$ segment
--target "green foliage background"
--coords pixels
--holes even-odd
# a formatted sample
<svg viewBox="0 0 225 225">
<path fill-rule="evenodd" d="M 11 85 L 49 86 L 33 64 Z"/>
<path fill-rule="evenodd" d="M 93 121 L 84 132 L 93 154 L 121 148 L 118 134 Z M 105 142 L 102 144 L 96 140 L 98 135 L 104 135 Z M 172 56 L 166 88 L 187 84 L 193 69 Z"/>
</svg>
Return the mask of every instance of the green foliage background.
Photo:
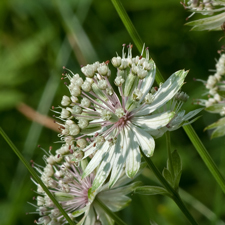
<svg viewBox="0 0 225 225">
<path fill-rule="evenodd" d="M 50 109 L 51 105 L 59 105 L 63 94 L 68 92 L 60 79 L 63 65 L 79 73 L 81 64 L 91 63 L 97 60 L 105 61 L 115 56 L 116 51 L 120 54 L 122 44 L 132 42 L 116 12 L 110 0 L 55 0 L 49 1 L 41 0 L 37 1 L 19 0 L 0 0 L 0 124 L 5 131 L 28 160 L 34 159 L 38 164 L 43 164 L 42 157 L 43 153 L 36 145 L 41 144 L 46 150 L 50 145 L 56 150 L 60 145 L 53 143 L 58 140 L 57 133 L 29 120 L 23 115 L 17 111 L 16 106 L 22 101 L 40 113 L 52 116 Z M 190 13 L 184 10 L 177 0 L 121 0 L 129 15 L 143 40 L 150 49 L 150 53 L 165 79 L 178 69 L 191 69 L 183 88 L 190 96 L 189 102 L 185 104 L 188 110 L 196 108 L 192 103 L 194 98 L 201 98 L 205 88 L 201 83 L 192 81 L 194 77 L 204 79 L 211 73 L 207 70 L 215 68 L 215 58 L 220 57 L 217 53 L 223 43 L 223 39 L 218 41 L 224 32 L 191 32 L 189 27 L 184 26 L 185 20 Z M 225 225 L 224 196 L 220 189 L 188 139 L 184 131 L 181 129 L 171 134 L 173 149 L 177 149 L 183 161 L 183 172 L 181 180 L 181 196 L 198 222 L 205 225 Z M 36 195 L 31 189 L 36 189 L 35 185 L 31 182 L 29 174 L 3 139 L 0 136 L 0 225 L 13 225 L 32 224 L 39 215 L 24 215 L 28 212 L 34 212 L 35 208 L 29 205 L 27 201 L 35 203 L 32 197 Z M 168 225 L 189 224 L 172 200 L 161 196 L 148 196 L 132 195 L 133 200 L 131 205 L 119 213 L 122 219 L 129 224 L 135 224 L 148 225 L 150 219 L 155 221 L 160 225 Z M 225 148 L 224 137 L 210 140 L 210 133 L 203 132 L 204 127 L 217 120 L 218 116 L 203 112 L 201 118 L 193 125 L 200 137 L 224 175 Z M 158 167 L 162 170 L 166 164 L 165 136 L 157 140 L 155 153 L 152 159 Z M 140 178 L 145 184 L 156 185 L 157 181 L 150 170 L 145 169 Z M 139 53 L 134 47 L 134 55 Z"/>
</svg>

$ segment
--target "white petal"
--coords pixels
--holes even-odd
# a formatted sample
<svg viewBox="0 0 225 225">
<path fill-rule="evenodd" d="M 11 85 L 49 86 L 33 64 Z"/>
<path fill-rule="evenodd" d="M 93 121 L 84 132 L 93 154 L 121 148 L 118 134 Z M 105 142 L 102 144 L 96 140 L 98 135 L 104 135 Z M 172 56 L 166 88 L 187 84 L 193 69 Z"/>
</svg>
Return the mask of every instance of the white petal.
<svg viewBox="0 0 225 225">
<path fill-rule="evenodd" d="M 132 129 L 134 133 L 135 137 L 135 139 L 138 143 L 144 153 L 147 157 L 151 157 L 153 154 L 155 147 L 155 142 L 152 136 L 142 129 L 139 128 L 135 126 L 132 126 Z"/>
<path fill-rule="evenodd" d="M 92 143 L 82 150 L 84 152 L 84 156 L 83 159 L 87 158 L 88 156 L 94 153 L 97 149 L 96 145 L 95 147 L 96 142 L 92 142 Z"/>
<path fill-rule="evenodd" d="M 132 192 L 135 188 L 141 184 L 141 182 L 136 182 L 129 185 L 114 189 L 112 189 L 105 191 L 101 192 L 98 196 L 100 200 L 104 202 L 111 211 L 115 212 L 120 210 L 124 208 L 129 204 L 131 200 L 129 197 L 125 196 L 126 195 Z"/>
<path fill-rule="evenodd" d="M 142 91 L 143 95 L 142 99 L 139 101 L 141 102 L 145 96 L 149 91 L 151 88 L 153 84 L 155 79 L 156 67 L 156 66 L 153 60 L 151 58 L 150 63 L 152 68 L 151 69 L 148 73 L 148 74 L 143 80 L 140 90 Z"/>
<path fill-rule="evenodd" d="M 90 174 L 100 163 L 105 156 L 105 155 L 107 152 L 109 147 L 109 143 L 107 141 L 105 142 L 104 143 L 101 148 L 97 150 L 94 156 L 88 164 L 84 172 L 83 173 L 82 178 L 83 178 Z"/>
<path fill-rule="evenodd" d="M 112 217 L 108 216 L 107 212 L 106 214 L 105 212 L 98 204 L 94 203 L 94 207 L 97 214 L 99 218 L 99 221 L 100 219 L 102 225 L 114 225 L 114 220 L 110 218 Z"/>
<path fill-rule="evenodd" d="M 85 220 L 84 225 L 94 225 L 96 221 L 96 218 L 95 213 L 93 207 L 90 207 L 90 208 Z"/>
<path fill-rule="evenodd" d="M 116 182 L 119 178 L 123 170 L 123 168 L 126 158 L 126 149 L 127 151 L 126 145 L 127 147 L 126 137 L 124 131 L 121 131 L 120 135 L 118 137 L 115 148 L 115 157 L 114 164 L 112 170 L 110 179 L 109 184 L 110 187 L 112 187 Z"/>
<path fill-rule="evenodd" d="M 172 98 L 174 97 L 174 96 L 179 90 L 183 84 L 188 71 L 180 70 L 171 75 L 166 81 L 159 89 L 155 94 L 154 97 L 154 101 L 149 105 L 144 106 L 140 111 L 135 114 L 137 116 L 146 115 L 152 112 L 162 106 L 168 101 Z"/>
<path fill-rule="evenodd" d="M 114 144 L 106 154 L 103 160 L 102 161 L 94 180 L 92 187 L 92 189 L 93 191 L 97 189 L 98 187 L 102 185 L 108 176 L 111 170 L 112 166 L 114 162 L 113 154 L 115 153 L 115 146 Z"/>
<path fill-rule="evenodd" d="M 128 155 L 126 161 L 126 173 L 129 178 L 133 178 L 136 174 L 138 171 L 140 167 L 141 161 L 141 156 L 138 143 L 135 141 L 134 140 L 134 134 L 130 129 L 128 132 L 129 142 L 129 144 L 127 150 L 125 151 L 128 151 Z"/>
<path fill-rule="evenodd" d="M 80 209 L 73 212 L 72 213 L 73 217 L 77 217 L 81 215 L 85 212 L 89 210 L 89 206 L 87 206 L 85 207 Z"/>
<path fill-rule="evenodd" d="M 175 112 L 168 111 L 159 114 L 155 114 L 150 116 L 144 116 L 136 117 L 136 116 L 132 118 L 131 122 L 138 126 L 147 131 L 159 129 L 167 125 L 174 116 L 175 114 Z"/>
</svg>

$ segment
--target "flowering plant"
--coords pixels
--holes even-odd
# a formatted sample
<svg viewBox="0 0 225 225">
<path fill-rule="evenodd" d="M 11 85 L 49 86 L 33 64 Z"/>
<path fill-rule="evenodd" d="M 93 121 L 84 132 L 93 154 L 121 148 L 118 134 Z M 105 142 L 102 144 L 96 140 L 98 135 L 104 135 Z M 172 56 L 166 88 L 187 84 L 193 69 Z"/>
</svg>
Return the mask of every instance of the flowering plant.
<svg viewBox="0 0 225 225">
<path fill-rule="evenodd" d="M 55 118 L 55 123 L 47 116 L 26 110 L 22 111 L 35 121 L 53 129 L 57 130 L 60 146 L 56 151 L 44 151 L 44 166 L 38 164 L 32 160 L 32 168 L 0 127 L 0 132 L 32 175 L 32 181 L 37 185 L 36 196 L 32 199 L 38 203 L 29 203 L 37 209 L 29 214 L 38 214 L 35 224 L 52 225 L 68 224 L 89 225 L 126 224 L 116 213 L 129 205 L 132 196 L 139 207 L 138 197 L 132 194 L 147 195 L 162 195 L 171 198 L 183 213 L 191 224 L 197 225 L 195 217 L 199 219 L 196 215 L 192 216 L 182 199 L 188 202 L 200 212 L 214 222 L 216 215 L 205 207 L 200 207 L 197 199 L 187 195 L 180 189 L 179 185 L 182 174 L 190 165 L 187 161 L 191 148 L 183 139 L 181 132 L 171 136 L 172 142 L 176 147 L 175 151 L 171 145 L 170 132 L 182 127 L 187 134 L 204 163 L 225 193 L 225 180 L 193 128 L 190 124 L 198 119 L 202 107 L 191 111 L 186 109 L 184 104 L 190 97 L 181 90 L 189 71 L 179 70 L 175 72 L 165 80 L 150 55 L 149 48 L 145 48 L 141 39 L 128 16 L 120 0 L 111 0 L 140 54 L 134 57 L 133 44 L 123 45 L 122 54 L 117 54 L 109 60 L 101 62 L 95 61 L 98 57 L 90 43 L 76 16 L 72 17 L 75 11 L 71 10 L 65 2 L 55 1 L 58 11 L 61 15 L 62 24 L 67 33 L 56 61 L 56 65 L 66 64 L 72 47 L 81 65 L 81 73 L 73 73 L 70 69 L 64 68 L 62 79 L 68 92 L 61 91 L 63 95 L 60 106 L 51 107 Z M 211 30 L 224 29 L 224 0 L 189 0 L 182 4 L 194 14 L 198 12 L 209 17 L 202 20 L 190 22 L 195 30 Z M 205 107 L 207 111 L 224 115 L 224 54 L 222 54 L 216 65 L 215 74 L 210 76 L 207 81 L 203 81 L 207 89 L 208 100 L 202 98 L 197 100 L 198 105 Z M 160 219 L 153 216 L 162 208 L 153 206 L 154 211 L 149 210 L 154 201 L 147 202 L 147 198 L 141 196 L 146 207 L 135 208 L 135 212 L 130 208 L 118 214 L 131 224 L 156 224 L 151 218 L 155 219 L 159 224 L 164 224 L 166 219 L 165 214 L 160 213 Z M 188 63 L 186 55 L 187 49 L 182 54 L 183 48 L 176 47 L 174 56 L 168 55 L 162 52 L 163 62 L 169 70 L 174 71 L 172 67 L 174 58 L 182 58 L 182 65 Z M 48 109 L 47 101 L 50 105 L 57 87 L 54 82 L 56 71 L 47 84 L 43 97 L 43 106 Z M 210 125 L 205 129 L 215 129 L 211 137 L 218 137 L 225 134 L 225 122 L 223 117 L 217 122 Z M 29 133 L 28 143 L 35 143 L 34 139 L 38 140 L 39 129 L 34 130 Z M 89 1 L 81 1 L 77 4 L 79 13 L 83 15 Z M 190 166 L 196 174 L 200 171 L 197 162 L 194 158 Z M 167 157 L 165 168 L 161 171 L 156 167 L 154 160 L 162 167 L 162 161 Z M 14 169 L 18 174 L 19 180 L 23 180 L 23 174 L 20 169 Z M 52 52 L 56 52 L 55 39 L 50 45 Z M 17 61 L 10 58 L 10 67 L 14 68 Z M 176 217 L 172 224 L 184 224 Z M 185 158 L 183 170 L 180 154 Z M 21 185 L 17 192 L 25 192 Z M 113 50 L 113 45 L 107 45 L 108 49 Z M 12 209 L 12 216 L 8 216 L 9 220 L 15 216 Z M 35 46 L 41 39 L 38 35 Z M 160 34 L 167 41 L 161 29 Z M 45 41 L 47 38 L 46 32 L 43 32 Z M 30 147 L 26 143 L 26 149 L 30 151 Z M 159 182 L 154 180 L 153 172 Z M 75 25 L 77 32 L 72 32 Z M 36 54 L 41 48 L 36 47 Z M 190 81 L 184 86 L 192 85 Z M 158 199 L 161 206 L 162 197 Z M 69 54 L 65 58 L 63 52 Z M 168 210 L 175 211 L 170 206 Z M 177 142 L 183 143 L 178 147 Z M 27 154 L 27 158 L 34 157 Z M 110 40 L 117 39 L 113 36 Z M 65 62 L 60 62 L 60 57 Z M 164 142 L 163 135 L 167 138 Z M 166 147 L 167 154 L 163 151 Z M 102 8 L 102 4 L 96 8 Z M 168 46 L 174 46 L 171 42 Z M 18 187 L 14 185 L 14 191 Z M 53 34 L 54 40 L 57 35 Z M 60 100 L 56 99 L 57 105 Z M 100 26 L 98 32 L 102 31 Z"/>
</svg>

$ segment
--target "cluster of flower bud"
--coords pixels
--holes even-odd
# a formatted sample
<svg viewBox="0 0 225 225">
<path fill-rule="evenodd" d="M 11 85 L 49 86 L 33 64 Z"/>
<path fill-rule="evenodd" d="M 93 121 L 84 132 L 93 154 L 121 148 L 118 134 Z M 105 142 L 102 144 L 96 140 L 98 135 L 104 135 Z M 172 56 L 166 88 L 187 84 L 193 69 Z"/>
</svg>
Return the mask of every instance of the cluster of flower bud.
<svg viewBox="0 0 225 225">
<path fill-rule="evenodd" d="M 187 0 L 189 1 L 184 0 L 184 3 L 182 3 L 186 9 L 188 9 L 194 12 L 199 12 L 204 15 L 211 15 L 213 14 L 214 6 L 218 5 L 218 4 L 216 1 L 208 0 Z M 223 4 L 219 4 L 220 5 L 222 5 Z"/>
<path fill-rule="evenodd" d="M 207 108 L 212 106 L 216 104 L 217 105 L 221 104 L 222 105 L 224 104 L 225 98 L 225 54 L 222 54 L 216 64 L 216 72 L 208 77 L 207 81 L 203 81 L 207 90 L 208 95 L 208 99 L 198 99 L 197 98 L 196 103 L 204 106 Z M 224 113 L 221 105 L 221 110 L 219 113 L 222 115 L 220 116 L 224 115 Z"/>
<path fill-rule="evenodd" d="M 37 164 L 32 165 L 37 171 L 40 175 L 40 177 L 44 184 L 49 188 L 58 191 L 54 191 L 56 199 L 63 201 L 63 198 L 68 201 L 70 199 L 74 199 L 74 197 L 71 193 L 71 182 L 73 185 L 74 181 L 79 182 L 81 181 L 81 177 L 80 172 L 76 174 L 80 169 L 80 163 L 84 155 L 82 151 L 78 149 L 86 147 L 86 140 L 81 139 L 77 140 L 77 146 L 65 144 L 61 146 L 58 150 L 57 149 L 54 156 L 51 152 L 47 153 L 45 150 L 46 155 L 43 157 L 46 164 L 42 170 Z M 41 187 L 38 183 L 37 185 L 37 193 L 40 194 L 36 199 L 37 203 L 36 211 L 38 212 L 41 217 L 36 222 L 36 224 L 54 224 L 59 225 L 64 224 L 65 220 L 61 215 L 61 213 Z M 68 213 L 71 218 L 73 218 L 72 214 Z"/>
</svg>

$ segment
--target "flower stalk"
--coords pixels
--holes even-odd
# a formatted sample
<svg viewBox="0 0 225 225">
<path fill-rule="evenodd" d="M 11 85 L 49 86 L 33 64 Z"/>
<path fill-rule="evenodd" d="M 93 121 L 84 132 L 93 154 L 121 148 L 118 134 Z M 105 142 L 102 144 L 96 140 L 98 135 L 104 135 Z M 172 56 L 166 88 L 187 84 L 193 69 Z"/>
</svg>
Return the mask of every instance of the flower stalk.
<svg viewBox="0 0 225 225">
<path fill-rule="evenodd" d="M 225 180 L 215 163 L 207 151 L 205 147 L 201 141 L 191 125 L 187 125 L 183 127 L 189 138 L 199 154 L 206 165 L 217 182 L 220 186 L 223 192 L 225 193 Z M 126 12 L 120 0 L 111 0 L 114 6 L 124 25 L 131 37 L 133 41 L 137 47 L 139 51 L 141 51 L 141 47 L 139 47 L 143 45 L 143 42 L 134 26 Z M 157 68 L 156 73 L 156 82 L 159 84 L 165 81 L 159 70 Z"/>
<path fill-rule="evenodd" d="M 174 201 L 186 217 L 192 225 L 198 225 L 198 224 L 188 210 L 181 199 L 177 191 L 176 192 L 162 175 L 158 169 L 154 164 L 151 159 L 152 158 L 147 158 L 141 150 L 142 155 L 145 160 L 150 168 L 161 183 L 170 194 L 170 196 Z"/>
</svg>

